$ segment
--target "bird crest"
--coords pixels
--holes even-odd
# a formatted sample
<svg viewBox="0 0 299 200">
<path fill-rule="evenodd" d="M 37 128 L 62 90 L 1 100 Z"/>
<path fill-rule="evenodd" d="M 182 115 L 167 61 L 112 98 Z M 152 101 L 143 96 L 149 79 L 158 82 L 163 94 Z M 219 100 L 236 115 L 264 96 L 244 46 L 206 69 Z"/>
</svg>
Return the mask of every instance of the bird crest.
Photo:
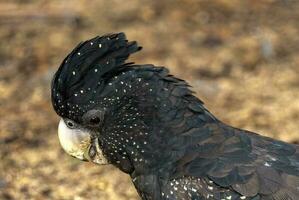
<svg viewBox="0 0 299 200">
<path fill-rule="evenodd" d="M 96 99 L 100 93 L 103 86 L 106 80 L 119 70 L 134 63 L 124 63 L 131 54 L 141 50 L 136 41 L 128 42 L 124 33 L 118 33 L 116 34 L 111 34 L 100 37 L 98 36 L 89 40 L 82 42 L 75 47 L 70 54 L 68 54 L 61 64 L 53 79 L 51 88 L 52 90 L 52 103 L 54 108 L 58 115 L 65 117 L 71 116 L 79 121 L 79 118 L 86 110 L 83 105 L 92 103 L 92 99 Z"/>
</svg>

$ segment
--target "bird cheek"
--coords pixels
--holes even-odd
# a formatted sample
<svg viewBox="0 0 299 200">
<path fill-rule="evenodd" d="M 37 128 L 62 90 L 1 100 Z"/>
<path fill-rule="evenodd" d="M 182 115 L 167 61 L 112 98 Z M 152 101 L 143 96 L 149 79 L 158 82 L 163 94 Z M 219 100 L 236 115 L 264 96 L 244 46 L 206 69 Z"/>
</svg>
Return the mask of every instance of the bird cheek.
<svg viewBox="0 0 299 200">
<path fill-rule="evenodd" d="M 98 140 L 97 138 L 93 138 L 91 144 L 88 150 L 83 156 L 91 162 L 92 162 L 96 164 L 102 165 L 109 164 L 109 163 L 105 156 L 104 155 L 102 150 L 99 145 Z"/>
</svg>

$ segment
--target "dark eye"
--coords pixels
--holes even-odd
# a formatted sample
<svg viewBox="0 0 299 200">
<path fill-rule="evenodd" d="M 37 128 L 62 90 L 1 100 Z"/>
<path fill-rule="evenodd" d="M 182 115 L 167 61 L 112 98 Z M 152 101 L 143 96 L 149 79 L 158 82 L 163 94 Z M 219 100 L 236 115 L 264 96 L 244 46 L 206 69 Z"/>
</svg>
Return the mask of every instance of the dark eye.
<svg viewBox="0 0 299 200">
<path fill-rule="evenodd" d="M 95 116 L 91 118 L 90 119 L 90 124 L 92 125 L 96 125 L 100 123 L 101 121 L 101 119 L 99 117 Z"/>
<path fill-rule="evenodd" d="M 98 127 L 103 121 L 104 117 L 104 111 L 95 109 L 93 109 L 88 111 L 83 115 L 82 119 L 83 117 L 83 123 L 87 125 L 88 126 L 94 127 Z"/>
</svg>

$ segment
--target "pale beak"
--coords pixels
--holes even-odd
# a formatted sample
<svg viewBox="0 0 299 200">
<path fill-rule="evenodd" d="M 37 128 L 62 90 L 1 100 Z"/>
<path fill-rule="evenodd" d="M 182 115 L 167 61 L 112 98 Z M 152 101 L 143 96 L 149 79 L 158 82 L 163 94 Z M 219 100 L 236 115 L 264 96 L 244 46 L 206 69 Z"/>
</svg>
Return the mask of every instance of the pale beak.
<svg viewBox="0 0 299 200">
<path fill-rule="evenodd" d="M 92 135 L 90 130 L 86 129 L 72 129 L 68 127 L 65 123 L 63 119 L 61 119 L 59 123 L 58 130 L 58 135 L 60 143 L 65 152 L 72 156 L 84 161 L 90 161 L 99 164 L 108 164 L 107 160 L 104 156 L 100 147 L 99 148 L 98 139 L 96 138 L 92 138 Z"/>
</svg>

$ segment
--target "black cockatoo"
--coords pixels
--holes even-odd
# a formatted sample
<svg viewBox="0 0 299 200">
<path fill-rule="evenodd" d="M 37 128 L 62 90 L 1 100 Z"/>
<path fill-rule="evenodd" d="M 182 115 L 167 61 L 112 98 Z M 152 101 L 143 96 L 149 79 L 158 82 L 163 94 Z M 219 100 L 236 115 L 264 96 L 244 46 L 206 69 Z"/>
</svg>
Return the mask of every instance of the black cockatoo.
<svg viewBox="0 0 299 200">
<path fill-rule="evenodd" d="M 225 200 L 245 199 L 250 200 L 299 200 L 299 147 L 294 145 L 279 141 L 244 130 L 238 129 L 225 124 L 212 115 L 204 106 L 202 101 L 195 97 L 189 86 L 185 81 L 170 75 L 167 69 L 149 64 L 139 65 L 126 61 L 130 54 L 137 52 L 141 49 L 135 41 L 128 42 L 124 33 L 116 33 L 94 38 L 79 44 L 63 61 L 52 81 L 51 94 L 53 107 L 61 119 L 59 124 L 58 133 L 61 145 L 67 153 L 79 159 L 93 162 L 99 164 L 112 164 L 130 176 L 141 198 L 145 200 L 159 200 L 163 199 L 176 200 L 204 200 L 208 199 Z"/>
</svg>

